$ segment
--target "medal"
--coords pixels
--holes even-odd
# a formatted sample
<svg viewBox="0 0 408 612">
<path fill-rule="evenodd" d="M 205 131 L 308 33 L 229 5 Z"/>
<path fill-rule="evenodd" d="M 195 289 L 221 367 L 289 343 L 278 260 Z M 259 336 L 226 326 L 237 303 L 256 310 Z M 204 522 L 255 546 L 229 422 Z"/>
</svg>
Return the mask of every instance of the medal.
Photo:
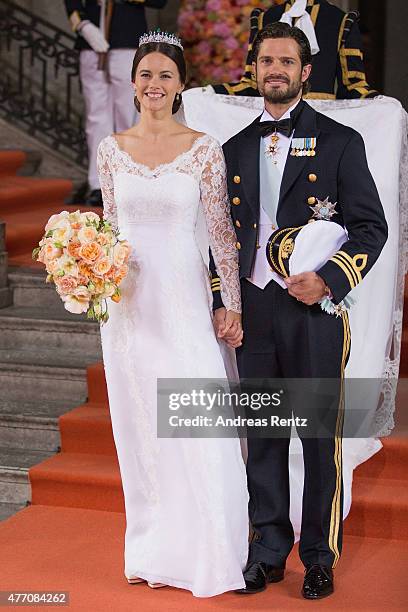
<svg viewBox="0 0 408 612">
<path fill-rule="evenodd" d="M 279 150 L 279 146 L 278 146 L 280 138 L 279 139 L 279 134 L 275 131 L 271 136 L 271 140 L 269 144 L 267 146 L 265 150 L 265 153 L 267 156 L 272 158 L 272 162 L 276 165 L 277 161 L 276 157 Z"/>
<path fill-rule="evenodd" d="M 316 156 L 316 150 L 317 138 L 313 137 L 308 137 L 306 138 L 293 138 L 291 142 L 291 151 L 290 155 L 299 157 L 308 156 Z"/>
<path fill-rule="evenodd" d="M 322 220 L 330 221 L 333 215 L 337 214 L 337 211 L 335 209 L 337 202 L 333 204 L 329 201 L 329 197 L 322 201 L 317 198 L 317 202 L 315 206 L 309 206 L 313 211 L 312 218 Z"/>
</svg>

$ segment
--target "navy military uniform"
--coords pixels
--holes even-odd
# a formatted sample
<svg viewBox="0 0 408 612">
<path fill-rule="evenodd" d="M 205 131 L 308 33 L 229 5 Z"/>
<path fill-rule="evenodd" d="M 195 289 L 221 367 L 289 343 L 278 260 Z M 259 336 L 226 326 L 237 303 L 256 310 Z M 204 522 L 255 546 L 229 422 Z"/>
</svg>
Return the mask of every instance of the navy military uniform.
<svg viewBox="0 0 408 612">
<path fill-rule="evenodd" d="M 249 281 L 256 255 L 266 257 L 266 253 L 257 249 L 260 212 L 260 116 L 223 146 L 227 164 L 227 176 L 232 218 L 236 228 L 241 280 L 244 337 L 242 346 L 237 349 L 238 367 L 241 379 L 300 378 L 330 378 L 342 380 L 350 349 L 350 331 L 347 312 L 338 317 L 322 311 L 319 304 L 308 306 L 294 298 L 273 279 L 262 289 Z M 312 206 L 328 197 L 329 203 L 336 203 L 336 213 L 329 222 L 339 224 L 347 229 L 348 238 L 339 251 L 317 271 L 333 294 L 333 302 L 337 304 L 364 278 L 376 261 L 387 238 L 387 226 L 376 186 L 368 168 L 363 140 L 359 133 L 315 111 L 306 102 L 300 101 L 295 126 L 294 139 L 316 138 L 315 156 L 287 155 L 279 196 L 276 218 L 279 228 L 307 225 L 313 215 Z M 333 437 L 307 438 L 298 431 L 303 447 L 305 470 L 300 555 L 305 567 L 316 563 L 330 567 L 335 567 L 341 553 L 343 492 L 342 479 L 341 441 L 343 417 L 343 399 L 341 395 L 335 407 Z M 262 439 L 249 437 L 247 470 L 250 499 L 249 511 L 254 534 L 250 547 L 249 559 L 283 568 L 294 541 L 293 529 L 289 519 L 289 478 L 288 469 L 289 435 L 285 437 Z M 214 309 L 222 306 L 219 279 L 211 262 Z"/>
<path fill-rule="evenodd" d="M 358 24 L 358 12 L 352 12 L 346 13 L 326 0 L 308 0 L 307 10 L 314 26 L 320 52 L 313 56 L 313 69 L 310 79 L 311 90 L 305 98 L 334 99 L 371 98 L 377 96 L 378 92 L 368 85 L 366 78 L 361 47 L 361 36 Z M 226 83 L 214 86 L 215 93 L 246 96 L 259 96 L 256 81 L 252 75 L 252 47 L 256 34 L 264 27 L 280 20 L 284 12 L 290 9 L 295 0 L 288 0 L 285 4 L 272 7 L 266 11 L 257 8 L 252 11 L 250 21 L 250 37 L 244 74 L 239 83 Z"/>
<path fill-rule="evenodd" d="M 101 14 L 101 2 L 97 0 L 65 0 L 66 9 L 72 28 L 77 34 L 75 48 L 79 50 L 80 79 L 86 108 L 86 120 L 85 125 L 89 157 L 88 178 L 89 193 L 86 200 L 87 205 L 102 205 L 102 198 L 96 164 L 96 156 L 97 148 L 102 139 L 114 132 L 121 132 L 131 127 L 137 121 L 137 113 L 133 102 L 134 92 L 131 83 L 131 70 L 134 56 L 139 43 L 139 38 L 147 29 L 145 7 L 161 8 L 166 4 L 166 0 L 104 0 L 104 14 Z"/>
<path fill-rule="evenodd" d="M 110 49 L 118 49 L 127 48 L 134 49 L 138 47 L 139 37 L 147 31 L 147 25 L 145 13 L 145 7 L 155 8 L 159 9 L 165 6 L 167 0 L 122 0 L 121 2 L 113 1 L 114 7 L 111 21 L 109 39 Z M 100 18 L 100 3 L 96 0 L 64 0 L 69 19 L 73 30 L 76 31 L 81 22 L 85 20 L 91 21 L 94 25 L 99 26 Z M 82 38 L 78 36 L 75 47 L 79 50 L 91 48 L 87 42 Z"/>
</svg>

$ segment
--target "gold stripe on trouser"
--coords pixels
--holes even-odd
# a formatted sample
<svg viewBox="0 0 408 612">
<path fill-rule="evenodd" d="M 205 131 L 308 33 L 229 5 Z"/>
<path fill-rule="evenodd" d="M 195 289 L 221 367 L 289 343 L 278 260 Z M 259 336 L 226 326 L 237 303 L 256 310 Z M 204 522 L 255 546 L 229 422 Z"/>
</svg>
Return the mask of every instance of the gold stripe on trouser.
<svg viewBox="0 0 408 612">
<path fill-rule="evenodd" d="M 338 546 L 338 538 L 342 513 L 341 508 L 342 474 L 342 431 L 344 420 L 344 373 L 346 361 L 350 350 L 350 329 L 348 316 L 348 312 L 343 312 L 342 316 L 343 324 L 343 348 L 341 368 L 341 383 L 339 408 L 336 425 L 334 458 L 336 469 L 336 486 L 332 504 L 329 537 L 329 546 L 334 555 L 334 559 L 332 568 L 335 568 L 340 557 Z"/>
</svg>

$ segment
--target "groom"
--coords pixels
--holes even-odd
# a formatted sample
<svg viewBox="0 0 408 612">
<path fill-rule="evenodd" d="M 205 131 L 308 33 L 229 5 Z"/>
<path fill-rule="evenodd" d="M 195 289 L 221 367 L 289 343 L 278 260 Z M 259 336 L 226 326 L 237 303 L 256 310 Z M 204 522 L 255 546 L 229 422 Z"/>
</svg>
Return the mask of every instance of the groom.
<svg viewBox="0 0 408 612">
<path fill-rule="evenodd" d="M 224 145 L 228 174 L 228 187 L 239 252 L 243 310 L 244 340 L 236 352 L 240 374 L 243 379 L 294 378 L 342 378 L 351 344 L 347 313 L 338 317 L 322 311 L 318 302 L 326 296 L 337 305 L 373 266 L 387 240 L 387 224 L 375 184 L 368 168 L 363 140 L 357 132 L 314 111 L 302 98 L 308 87 L 312 57 L 308 40 L 301 30 L 280 22 L 262 29 L 255 40 L 253 70 L 266 105 L 263 114 Z M 246 586 L 240 593 L 254 593 L 264 590 L 268 582 L 278 582 L 284 578 L 286 560 L 294 544 L 294 534 L 289 515 L 289 480 L 288 459 L 290 438 L 248 439 L 247 475 L 250 498 L 249 511 L 253 534 L 244 575 Z M 307 599 L 320 599 L 333 593 L 333 569 L 339 560 L 342 544 L 342 453 L 340 424 L 333 436 L 324 439 L 301 437 L 305 470 L 301 531 L 299 551 L 305 570 L 302 594 Z M 307 272 L 286 278 L 286 287 L 266 262 L 265 249 L 268 238 L 276 228 L 295 227 L 307 224 L 312 217 L 338 223 L 347 229 L 348 239 L 337 253 L 316 272 Z M 224 332 L 225 311 L 218 291 L 219 283 L 214 272 L 212 279 L 214 292 L 215 326 L 219 336 L 234 346 L 238 338 Z M 340 403 L 335 422 L 341 423 Z"/>
</svg>

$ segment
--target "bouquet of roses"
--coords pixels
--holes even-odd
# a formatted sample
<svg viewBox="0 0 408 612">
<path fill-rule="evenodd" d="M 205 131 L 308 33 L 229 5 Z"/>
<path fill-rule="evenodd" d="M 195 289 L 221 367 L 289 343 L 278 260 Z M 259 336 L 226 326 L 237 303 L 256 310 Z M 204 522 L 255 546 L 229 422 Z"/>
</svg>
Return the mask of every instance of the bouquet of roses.
<svg viewBox="0 0 408 612">
<path fill-rule="evenodd" d="M 130 246 L 128 242 L 118 238 L 118 231 L 114 231 L 110 223 L 101 219 L 98 214 L 91 212 L 82 213 L 78 211 L 70 213 L 66 211 L 51 216 L 45 228 L 45 233 L 37 248 L 33 250 L 33 259 L 44 264 L 48 273 L 47 282 L 54 282 L 58 293 L 64 303 L 65 309 L 72 313 L 79 314 L 86 312 L 88 317 L 103 323 L 109 319 L 106 299 L 110 298 L 115 302 L 119 302 L 121 298 L 119 286 L 128 273 L 127 263 L 130 253 Z"/>
</svg>

